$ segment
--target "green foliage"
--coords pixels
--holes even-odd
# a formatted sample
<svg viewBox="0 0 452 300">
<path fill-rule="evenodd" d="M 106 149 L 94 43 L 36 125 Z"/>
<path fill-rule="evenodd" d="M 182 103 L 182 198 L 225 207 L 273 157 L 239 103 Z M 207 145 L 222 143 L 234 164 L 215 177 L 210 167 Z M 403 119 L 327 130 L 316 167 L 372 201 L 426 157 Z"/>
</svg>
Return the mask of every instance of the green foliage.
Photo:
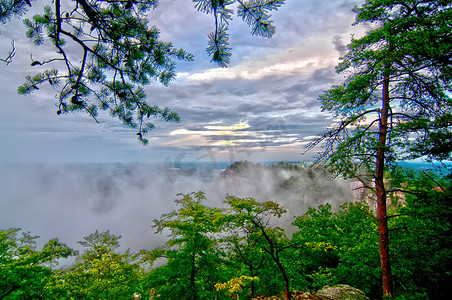
<svg viewBox="0 0 452 300">
<path fill-rule="evenodd" d="M 249 283 L 250 294 L 263 293 L 276 293 L 283 289 L 285 283 L 288 279 L 285 269 L 289 264 L 282 252 L 290 247 L 290 242 L 281 228 L 270 226 L 272 217 L 280 217 L 285 211 L 280 205 L 274 202 L 259 202 L 251 198 L 239 198 L 230 196 L 225 200 L 226 208 L 211 208 L 201 204 L 205 200 L 205 196 L 202 192 L 181 195 L 176 201 L 179 209 L 163 215 L 159 220 L 153 220 L 158 233 L 169 231 L 169 239 L 164 246 L 144 253 L 145 260 L 153 262 L 158 258 L 164 257 L 168 263 L 151 272 L 149 280 L 163 298 L 192 299 L 214 297 L 224 297 L 224 293 L 215 288 L 215 284 L 228 282 L 239 274 L 248 278 L 260 278 L 259 282 L 253 281 Z M 247 295 L 249 290 L 241 290 L 240 294 Z M 277 267 L 278 273 L 267 271 Z M 181 269 L 181 265 L 186 267 Z"/>
<path fill-rule="evenodd" d="M 344 84 L 335 86 L 320 96 L 323 110 L 329 111 L 341 120 L 334 127 L 309 146 L 312 147 L 325 141 L 325 151 L 321 159 L 328 159 L 332 168 L 339 172 L 351 175 L 359 174 L 362 166 L 372 170 L 376 160 L 376 150 L 379 146 L 379 130 L 380 110 L 376 105 L 381 99 L 377 94 L 381 92 L 383 75 L 390 75 L 390 103 L 388 134 L 390 138 L 385 146 L 387 163 L 399 159 L 425 156 L 437 159 L 451 159 L 451 142 L 452 134 L 450 125 L 452 102 L 450 96 L 452 90 L 450 60 L 452 48 L 450 28 L 451 24 L 451 5 L 446 1 L 415 2 L 397 1 L 366 1 L 362 7 L 354 8 L 357 15 L 357 23 L 371 23 L 371 28 L 364 37 L 352 40 L 348 53 L 337 68 L 338 73 L 351 72 Z"/>
<path fill-rule="evenodd" d="M 234 4 L 237 3 L 237 16 L 241 18 L 251 29 L 251 34 L 267 38 L 272 37 L 275 31 L 275 27 L 272 24 L 270 12 L 277 9 L 284 4 L 285 0 L 251 0 L 247 1 L 235 0 L 195 0 L 196 4 L 195 7 L 200 11 L 209 14 L 213 14 L 215 19 L 215 31 L 208 35 L 208 44 L 206 50 L 208 54 L 212 57 L 211 61 L 216 63 L 222 67 L 227 67 L 230 61 L 231 53 L 231 49 L 229 46 L 229 36 L 228 31 L 229 21 L 232 20 L 233 9 L 229 8 Z"/>
<path fill-rule="evenodd" d="M 157 6 L 157 1 L 81 1 L 75 1 L 73 9 L 57 1 L 54 2 L 54 7 L 46 6 L 43 14 L 34 15 L 31 19 L 25 19 L 24 23 L 28 29 L 26 35 L 38 46 L 49 40 L 57 50 L 57 57 L 44 61 L 34 60 L 30 65 L 40 68 L 61 61 L 66 68 L 43 71 L 34 77 L 28 76 L 25 83 L 17 89 L 19 94 L 27 94 L 39 89 L 39 84 L 48 83 L 58 91 L 57 114 L 65 114 L 70 112 L 83 111 L 95 119 L 99 109 L 108 111 L 111 116 L 118 118 L 126 125 L 138 130 L 137 136 L 142 143 L 146 144 L 147 140 L 143 136 L 154 128 L 151 118 L 157 118 L 170 122 L 179 122 L 179 116 L 168 108 L 161 108 L 147 104 L 143 87 L 156 80 L 167 86 L 175 77 L 175 65 L 177 60 L 193 61 L 193 56 L 182 49 L 175 49 L 171 43 L 160 40 L 158 28 L 148 26 L 145 13 Z M 69 46 L 80 48 L 80 64 L 74 63 L 66 52 Z"/>
<path fill-rule="evenodd" d="M 394 273 L 397 279 L 396 286 L 396 292 L 401 295 L 405 295 L 413 297 L 417 294 L 426 294 L 431 299 L 446 299 L 452 296 L 449 287 L 452 281 L 452 274 L 448 267 L 452 262 L 452 249 L 451 245 L 452 239 L 452 224 L 451 181 L 448 177 L 439 178 L 433 174 L 419 174 L 407 171 L 403 172 L 399 170 L 397 173 L 404 181 L 398 184 L 409 192 L 404 195 L 404 205 L 396 210 L 390 224 L 393 229 L 391 236 L 393 240 L 392 246 L 394 266 Z"/>
<path fill-rule="evenodd" d="M 76 252 L 60 242 L 56 239 L 48 241 L 43 247 L 41 251 L 36 249 L 36 242 L 37 236 L 32 236 L 28 233 L 23 232 L 19 235 L 20 229 L 14 228 L 4 230 L 0 230 L 0 299 L 28 299 L 41 298 L 47 295 L 46 284 L 53 276 L 52 264 L 56 264 L 58 258 L 65 258 L 75 255 Z"/>
<path fill-rule="evenodd" d="M 169 239 L 164 247 L 155 249 L 147 256 L 154 260 L 161 256 L 166 258 L 167 264 L 153 272 L 150 280 L 156 288 L 157 292 L 165 299 L 187 299 L 206 298 L 215 294 L 214 284 L 222 279 L 222 268 L 224 256 L 218 234 L 221 230 L 222 209 L 210 208 L 201 203 L 206 199 L 202 192 L 180 195 L 181 198 L 176 200 L 176 204 L 180 206 L 179 209 L 163 215 L 159 220 L 154 220 L 154 227 L 158 233 L 169 230 Z"/>
<path fill-rule="evenodd" d="M 320 137 L 314 140 L 307 148 L 311 149 L 319 145 L 325 147 L 318 160 L 327 163 L 335 173 L 359 179 L 364 185 L 375 192 L 378 206 L 377 217 L 379 224 L 379 247 L 383 278 L 383 295 L 391 297 L 393 293 L 393 286 L 389 256 L 388 225 L 386 207 L 386 193 L 387 187 L 384 181 L 384 175 L 390 165 L 402 159 L 424 157 L 431 159 L 448 160 L 452 159 L 452 128 L 450 122 L 452 114 L 452 73 L 450 68 L 452 53 L 452 35 L 450 29 L 452 25 L 451 4 L 447 1 L 368 0 L 360 7 L 355 8 L 357 23 L 366 23 L 370 28 L 362 38 L 352 40 L 348 52 L 337 67 L 337 72 L 349 74 L 343 84 L 334 86 L 319 97 L 324 111 L 329 111 L 338 121 Z"/>
<path fill-rule="evenodd" d="M 268 38 L 272 37 L 275 31 L 275 27 L 271 23 L 270 16 L 269 12 L 277 9 L 284 4 L 285 0 L 256 0 L 252 1 L 249 1 L 246 3 L 239 1 L 239 7 L 237 13 L 237 15 L 243 19 L 251 28 L 251 34 Z"/>
<path fill-rule="evenodd" d="M 300 250 L 299 256 L 302 263 L 299 271 L 307 275 L 310 289 L 318 289 L 327 284 L 332 285 L 340 283 L 357 287 L 370 296 L 379 296 L 381 287 L 378 279 L 380 275 L 378 251 L 378 238 L 376 221 L 366 205 L 361 203 L 343 205 L 338 212 L 333 213 L 330 204 L 323 205 L 316 209 L 311 208 L 305 215 L 298 217 L 293 224 L 300 229 L 294 235 L 292 240 L 299 245 L 304 247 Z"/>
<path fill-rule="evenodd" d="M 286 235 L 285 230 L 275 224 L 286 211 L 276 202 L 260 202 L 252 198 L 227 197 L 221 209 L 204 205 L 206 198 L 202 192 L 178 195 L 177 209 L 154 221 L 154 229 L 169 236 L 165 244 L 152 250 L 142 250 L 137 254 L 120 251 L 120 237 L 108 232 L 95 232 L 83 238 L 79 243 L 84 248 L 72 266 L 61 269 L 55 268 L 56 259 L 76 255 L 75 251 L 54 239 L 46 243 L 39 252 L 36 248 L 36 238 L 28 233 L 19 234 L 19 229 L 0 230 L 0 299 L 129 299 L 151 295 L 151 299 L 230 299 L 231 295 L 242 298 L 259 294 L 276 295 L 289 286 L 291 290 L 317 290 L 326 285 L 347 284 L 362 290 L 371 298 L 379 298 L 381 288 L 378 249 L 377 221 L 366 203 L 347 203 L 334 212 L 330 204 L 309 209 L 304 215 L 297 217 L 293 224 L 297 229 L 290 240 Z M 404 191 L 393 198 L 400 204 L 392 207 L 389 217 L 391 241 L 390 246 L 394 280 L 394 296 L 398 299 L 447 299 L 451 296 L 449 287 L 452 277 L 449 267 L 452 261 L 451 240 L 451 178 L 427 173 L 407 172 L 398 167 L 388 179 L 391 189 Z"/>
<path fill-rule="evenodd" d="M 47 290 L 57 299 L 130 299 L 135 292 L 142 293 L 146 291 L 141 284 L 141 279 L 143 275 L 136 256 L 128 251 L 121 253 L 118 252 L 120 236 L 116 236 L 107 231 L 99 233 L 97 230 L 78 243 L 85 248 L 83 252 L 76 260 L 75 264 L 69 268 L 57 272 L 53 278 L 46 285 Z"/>
<path fill-rule="evenodd" d="M 0 23 L 5 23 L 14 17 L 19 17 L 26 13 L 31 5 L 31 1 L 27 0 L 7 0 L 5 1 L 1 1 L 0 4 Z"/>
<path fill-rule="evenodd" d="M 272 218 L 279 218 L 287 211 L 274 201 L 259 202 L 252 198 L 240 198 L 232 196 L 228 196 L 225 202 L 229 207 L 228 213 L 225 216 L 225 222 L 229 236 L 229 247 L 235 260 L 243 264 L 247 268 L 250 275 L 259 277 L 265 286 L 262 292 L 276 293 L 282 290 L 290 291 L 290 280 L 287 274 L 288 265 L 286 259 L 286 250 L 290 249 L 292 245 L 286 236 L 284 230 L 279 227 L 271 227 L 272 222 Z M 276 268 L 278 274 L 265 272 L 267 268 Z M 256 291 L 252 285 L 252 295 L 255 292 L 261 292 L 258 286 Z"/>
<path fill-rule="evenodd" d="M 449 267 L 452 259 L 451 242 L 451 181 L 447 176 L 439 177 L 432 174 L 420 173 L 399 168 L 388 178 L 391 189 L 405 191 L 392 199 L 401 204 L 392 208 L 389 217 L 391 259 L 394 279 L 394 295 L 396 299 L 448 299 L 451 295 L 449 287 L 452 279 Z M 311 289 L 317 289 L 326 284 L 331 285 L 343 283 L 356 287 L 372 298 L 379 298 L 381 288 L 381 284 L 378 278 L 381 272 L 379 268 L 377 224 L 373 213 L 365 203 L 344 204 L 338 212 L 333 212 L 329 204 L 310 210 L 302 216 L 298 217 L 294 223 L 299 229 L 293 236 L 292 241 L 302 247 L 298 253 L 299 272 L 305 274 Z"/>
</svg>

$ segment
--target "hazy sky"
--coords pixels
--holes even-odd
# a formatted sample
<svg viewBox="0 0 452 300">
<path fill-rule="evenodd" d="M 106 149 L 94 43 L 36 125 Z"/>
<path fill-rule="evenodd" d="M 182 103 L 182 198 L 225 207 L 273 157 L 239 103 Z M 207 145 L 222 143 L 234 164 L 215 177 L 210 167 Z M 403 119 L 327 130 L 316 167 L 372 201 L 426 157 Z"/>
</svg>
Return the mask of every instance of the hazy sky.
<svg viewBox="0 0 452 300">
<path fill-rule="evenodd" d="M 191 161 L 233 161 L 246 159 L 253 161 L 298 161 L 303 159 L 303 146 L 310 137 L 320 133 L 331 123 L 331 118 L 320 111 L 318 96 L 341 78 L 333 71 L 351 38 L 351 34 L 360 30 L 351 26 L 354 21 L 353 7 L 363 1 L 354 0 L 287 0 L 285 5 L 272 14 L 277 33 L 270 39 L 251 36 L 249 28 L 238 18 L 230 23 L 230 43 L 233 54 L 229 68 L 222 69 L 211 63 L 205 51 L 208 33 L 214 29 L 214 17 L 197 12 L 191 0 L 160 0 L 160 7 L 149 15 L 150 22 L 161 29 L 162 39 L 195 54 L 195 63 L 178 63 L 176 80 L 167 87 L 154 83 L 146 88 L 149 103 L 168 106 L 180 114 L 182 121 L 178 124 L 155 121 L 156 129 L 148 135 L 149 145 L 144 147 L 138 142 L 134 131 L 125 127 L 115 119 L 103 116 L 99 125 L 84 114 L 56 116 L 55 93 L 50 89 L 43 88 L 31 95 L 21 96 L 16 93 L 17 87 L 23 83 L 25 76 L 36 72 L 30 65 L 32 53 L 33 60 L 54 50 L 49 43 L 38 49 L 25 38 L 22 19 L 1 26 L 0 55 L 6 56 L 10 47 L 10 41 L 14 38 L 17 52 L 12 65 L 0 64 L 0 162 L 124 162 L 137 161 L 164 162 L 165 159 Z M 34 2 L 34 10 L 46 1 Z"/>
</svg>

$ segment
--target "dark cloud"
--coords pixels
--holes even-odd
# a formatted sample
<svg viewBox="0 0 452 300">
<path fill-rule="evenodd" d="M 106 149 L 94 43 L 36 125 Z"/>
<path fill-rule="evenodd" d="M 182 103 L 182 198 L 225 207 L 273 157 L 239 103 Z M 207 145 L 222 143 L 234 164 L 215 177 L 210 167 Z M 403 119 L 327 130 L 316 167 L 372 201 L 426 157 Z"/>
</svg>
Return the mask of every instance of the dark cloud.
<svg viewBox="0 0 452 300">
<path fill-rule="evenodd" d="M 253 95 L 259 93 L 253 88 L 246 88 L 242 89 L 233 89 L 229 90 L 229 93 L 233 94 L 232 95 L 240 97 Z"/>
<path fill-rule="evenodd" d="M 335 48 L 338 52 L 340 56 L 344 56 L 347 52 L 348 50 L 347 46 L 343 43 L 342 38 L 340 35 L 335 35 L 333 38 L 332 43 L 334 44 Z"/>
<path fill-rule="evenodd" d="M 320 111 L 320 103 L 318 99 L 319 95 L 325 90 L 329 88 L 337 79 L 334 72 L 334 68 L 333 66 L 316 70 L 308 77 L 300 79 L 297 83 L 286 86 L 278 86 L 271 90 L 271 94 L 280 96 L 287 110 L 295 110 L 316 111 Z"/>
</svg>

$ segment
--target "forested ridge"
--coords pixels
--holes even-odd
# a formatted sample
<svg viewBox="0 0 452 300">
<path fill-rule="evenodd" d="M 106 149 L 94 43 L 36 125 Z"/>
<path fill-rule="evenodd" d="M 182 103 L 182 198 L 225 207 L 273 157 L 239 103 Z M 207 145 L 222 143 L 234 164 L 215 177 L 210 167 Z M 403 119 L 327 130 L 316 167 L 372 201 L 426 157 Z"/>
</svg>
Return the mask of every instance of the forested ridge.
<svg viewBox="0 0 452 300">
<path fill-rule="evenodd" d="M 290 237 L 277 220 L 287 212 L 279 203 L 227 196 L 222 207 L 210 207 L 204 193 L 194 192 L 177 196 L 177 210 L 164 214 L 152 222 L 156 233 L 167 235 L 167 242 L 155 248 L 134 252 L 127 250 L 127 245 L 120 245 L 120 236 L 108 231 L 102 232 L 96 231 L 79 241 L 80 251 L 73 250 L 57 239 L 50 240 L 40 249 L 36 248 L 37 237 L 19 229 L 1 230 L 0 299 L 140 299 L 229 299 L 233 297 L 244 299 L 283 294 L 286 287 L 295 296 L 307 292 L 320 290 L 327 285 L 345 284 L 359 289 L 372 299 L 379 298 L 381 291 L 376 214 L 367 203 L 373 199 L 346 203 L 336 210 L 329 204 L 312 207 L 304 214 L 295 218 L 293 224 L 297 229 Z M 391 217 L 389 222 L 391 242 L 395 297 L 401 299 L 446 299 L 451 296 L 450 285 L 452 278 L 448 267 L 452 261 L 451 238 L 451 176 L 397 169 L 387 180 L 391 182 L 391 188 L 405 191 L 397 194 L 389 206 Z M 232 165 L 224 174 L 237 173 L 246 163 Z M 68 266 L 60 258 L 75 257 L 75 262 Z M 275 168 L 297 169 L 297 165 L 287 164 Z M 61 268 L 57 263 L 63 262 Z"/>
</svg>

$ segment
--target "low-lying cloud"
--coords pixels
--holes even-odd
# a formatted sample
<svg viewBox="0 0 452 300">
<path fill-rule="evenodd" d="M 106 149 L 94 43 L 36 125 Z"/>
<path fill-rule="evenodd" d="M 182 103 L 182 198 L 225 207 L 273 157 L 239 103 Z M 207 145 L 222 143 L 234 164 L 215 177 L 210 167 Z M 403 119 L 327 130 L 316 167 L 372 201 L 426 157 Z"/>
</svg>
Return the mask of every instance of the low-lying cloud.
<svg viewBox="0 0 452 300">
<path fill-rule="evenodd" d="M 44 243 L 49 239 L 57 237 L 70 246 L 77 248 L 76 242 L 97 229 L 101 231 L 109 229 L 113 234 L 122 235 L 121 245 L 126 248 L 131 247 L 132 250 L 151 249 L 161 244 L 166 237 L 159 235 L 155 235 L 152 228 L 152 220 L 176 208 L 174 201 L 179 193 L 189 193 L 195 191 L 206 192 L 208 206 L 221 206 L 227 194 L 242 197 L 253 197 L 260 201 L 274 200 L 280 203 L 289 211 L 283 222 L 285 226 L 291 223 L 294 216 L 303 214 L 308 208 L 329 202 L 335 206 L 354 199 L 348 182 L 339 180 L 333 181 L 330 174 L 322 169 L 302 168 L 298 170 L 287 170 L 246 163 L 240 164 L 238 168 L 223 172 L 226 165 L 221 163 L 191 164 L 183 163 L 183 154 L 173 159 L 168 157 L 163 164 L 17 164 L 1 165 L 0 170 L 0 228 L 19 227 L 41 237 L 40 242 Z"/>
</svg>

